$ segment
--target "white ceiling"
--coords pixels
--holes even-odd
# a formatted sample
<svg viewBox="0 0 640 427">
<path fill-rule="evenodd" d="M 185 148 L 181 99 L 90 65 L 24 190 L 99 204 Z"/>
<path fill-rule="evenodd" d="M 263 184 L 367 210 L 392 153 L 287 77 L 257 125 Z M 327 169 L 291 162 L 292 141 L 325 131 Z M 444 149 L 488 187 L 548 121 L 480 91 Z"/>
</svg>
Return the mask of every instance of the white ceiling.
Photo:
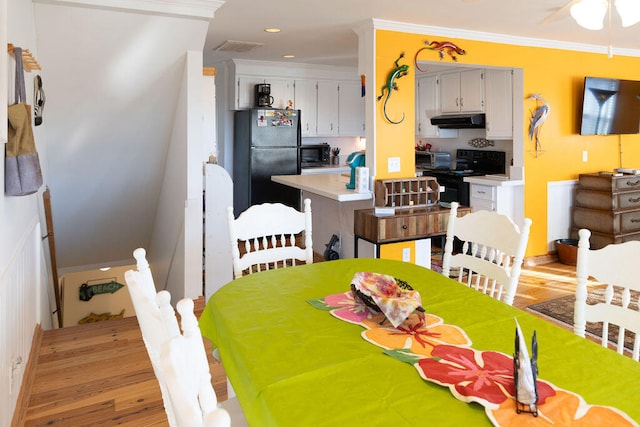
<svg viewBox="0 0 640 427">
<path fill-rule="evenodd" d="M 403 0 L 399 1 L 381 0 L 275 0 L 267 1 L 245 0 L 227 0 L 216 12 L 210 26 L 204 49 L 204 65 L 211 66 L 219 61 L 231 58 L 277 61 L 284 61 L 283 54 L 296 54 L 292 62 L 333 65 L 356 66 L 358 41 L 353 29 L 367 20 L 378 19 L 429 26 L 463 29 L 473 31 L 601 46 L 605 52 L 611 38 L 614 49 L 631 49 L 640 52 L 640 24 L 623 29 L 618 14 L 613 9 L 610 35 L 605 21 L 605 30 L 591 31 L 579 27 L 570 16 L 568 6 L 573 0 Z M 244 53 L 213 51 L 226 40 L 260 43 L 265 45 Z M 281 28 L 281 33 L 269 34 L 262 31 L 269 26 Z"/>
</svg>

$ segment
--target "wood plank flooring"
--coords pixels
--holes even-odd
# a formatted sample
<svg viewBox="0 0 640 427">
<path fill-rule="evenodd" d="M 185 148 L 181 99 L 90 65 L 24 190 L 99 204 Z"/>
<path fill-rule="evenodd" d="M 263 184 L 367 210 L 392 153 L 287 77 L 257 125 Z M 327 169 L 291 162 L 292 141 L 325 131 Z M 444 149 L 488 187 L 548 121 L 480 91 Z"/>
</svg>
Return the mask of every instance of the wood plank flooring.
<svg viewBox="0 0 640 427">
<path fill-rule="evenodd" d="M 38 359 L 34 383 L 26 411 L 24 426 L 136 426 L 168 426 L 162 403 L 161 394 L 143 343 L 136 317 L 101 322 L 45 331 Z M 528 267 L 523 270 L 514 306 L 524 308 L 532 304 L 575 292 L 575 267 L 554 263 Z M 213 383 L 220 400 L 226 400 L 226 384 L 223 368 L 212 360 Z M 201 312 L 204 300 L 196 301 L 196 312 Z"/>
</svg>

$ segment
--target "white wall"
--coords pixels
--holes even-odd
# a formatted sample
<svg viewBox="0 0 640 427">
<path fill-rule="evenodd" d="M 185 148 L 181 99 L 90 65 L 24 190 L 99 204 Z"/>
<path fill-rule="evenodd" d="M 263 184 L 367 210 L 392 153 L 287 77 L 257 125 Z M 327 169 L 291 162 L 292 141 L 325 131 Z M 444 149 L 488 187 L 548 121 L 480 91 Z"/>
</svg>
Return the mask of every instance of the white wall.
<svg viewBox="0 0 640 427">
<path fill-rule="evenodd" d="M 202 294 L 202 220 L 203 210 L 202 205 L 203 173 L 202 124 L 203 106 L 201 92 L 203 84 L 201 52 L 192 52 L 185 54 L 183 77 L 175 113 L 171 139 L 165 163 L 161 194 L 154 223 L 152 237 L 148 255 L 157 290 L 165 289 L 171 292 L 173 303 L 185 296 L 194 297 Z"/>
<path fill-rule="evenodd" d="M 10 425 L 28 357 L 36 324 L 41 323 L 43 328 L 51 328 L 51 321 L 48 294 L 48 279 L 45 266 L 47 261 L 43 259 L 39 209 L 41 205 L 43 187 L 39 193 L 21 197 L 6 197 L 3 190 L 0 199 L 0 427 Z M 32 2 L 23 0 L 0 0 L 0 45 L 5 46 L 7 42 L 29 50 L 38 61 L 38 52 Z M 0 58 L 0 100 L 12 103 L 14 99 L 13 85 L 15 73 L 15 61 L 5 53 Z M 44 177 L 47 183 L 47 146 L 45 138 L 46 128 L 44 124 L 33 129 Z M 33 99 L 33 78 L 36 73 L 25 73 L 27 100 Z M 0 163 L 0 188 L 4 189 L 4 159 Z M 6 110 L 3 103 L 1 118 L 6 123 Z M 6 125 L 2 126 L 0 141 L 6 134 Z"/>
</svg>

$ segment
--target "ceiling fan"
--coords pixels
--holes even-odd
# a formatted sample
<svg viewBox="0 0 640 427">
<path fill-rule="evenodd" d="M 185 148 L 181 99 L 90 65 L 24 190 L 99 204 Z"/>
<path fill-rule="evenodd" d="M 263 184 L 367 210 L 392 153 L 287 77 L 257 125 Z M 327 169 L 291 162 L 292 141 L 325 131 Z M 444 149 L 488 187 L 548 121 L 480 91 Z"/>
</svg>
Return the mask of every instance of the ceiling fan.
<svg viewBox="0 0 640 427">
<path fill-rule="evenodd" d="M 569 10 L 571 15 L 579 25 L 586 29 L 597 30 L 604 28 L 604 18 L 608 15 L 608 25 L 610 29 L 611 23 L 612 9 L 614 5 L 621 19 L 623 27 L 627 27 L 640 22 L 640 3 L 636 0 L 571 0 L 541 21 L 540 24 L 544 24 L 552 22 L 561 17 Z"/>
</svg>

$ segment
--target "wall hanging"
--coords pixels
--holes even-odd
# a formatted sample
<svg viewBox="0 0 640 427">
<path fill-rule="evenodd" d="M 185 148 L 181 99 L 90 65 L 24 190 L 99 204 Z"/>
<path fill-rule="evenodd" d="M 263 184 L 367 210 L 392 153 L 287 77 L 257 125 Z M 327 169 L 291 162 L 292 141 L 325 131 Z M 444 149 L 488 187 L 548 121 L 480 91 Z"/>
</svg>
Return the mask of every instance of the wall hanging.
<svg viewBox="0 0 640 427">
<path fill-rule="evenodd" d="M 387 121 L 393 124 L 399 124 L 404 120 L 405 116 L 404 111 L 402 114 L 402 118 L 397 121 L 392 120 L 387 114 L 386 110 L 388 101 L 391 96 L 392 90 L 398 90 L 397 84 L 396 80 L 408 74 L 409 66 L 405 64 L 399 66 L 399 62 L 404 56 L 404 52 L 399 55 L 399 56 L 394 63 L 395 67 L 389 72 L 386 83 L 381 89 L 381 95 L 376 98 L 379 102 L 384 96 L 383 111 L 383 115 Z M 386 91 L 386 97 L 385 94 L 385 89 Z"/>
<path fill-rule="evenodd" d="M 549 115 L 550 109 L 549 103 L 539 94 L 533 94 L 526 99 L 529 100 L 536 100 L 536 108 L 531 113 L 529 132 L 529 137 L 534 143 L 534 150 L 531 151 L 535 157 L 539 157 L 543 153 L 539 135 L 543 124 Z"/>
<path fill-rule="evenodd" d="M 437 42 L 439 41 L 428 42 L 430 41 L 425 41 L 426 46 L 418 50 L 414 58 L 414 61 L 416 69 L 422 72 L 426 72 L 426 69 L 420 69 L 418 62 L 418 56 L 422 51 L 427 50 L 438 51 L 440 60 L 444 59 L 446 53 L 453 61 L 457 61 L 457 55 L 465 55 L 466 51 L 455 44 L 451 42 L 447 41 Z"/>
<path fill-rule="evenodd" d="M 490 146 L 494 146 L 494 141 L 486 139 L 487 138 L 475 138 L 468 141 L 468 144 L 473 147 L 478 148 L 484 148 Z"/>
</svg>

